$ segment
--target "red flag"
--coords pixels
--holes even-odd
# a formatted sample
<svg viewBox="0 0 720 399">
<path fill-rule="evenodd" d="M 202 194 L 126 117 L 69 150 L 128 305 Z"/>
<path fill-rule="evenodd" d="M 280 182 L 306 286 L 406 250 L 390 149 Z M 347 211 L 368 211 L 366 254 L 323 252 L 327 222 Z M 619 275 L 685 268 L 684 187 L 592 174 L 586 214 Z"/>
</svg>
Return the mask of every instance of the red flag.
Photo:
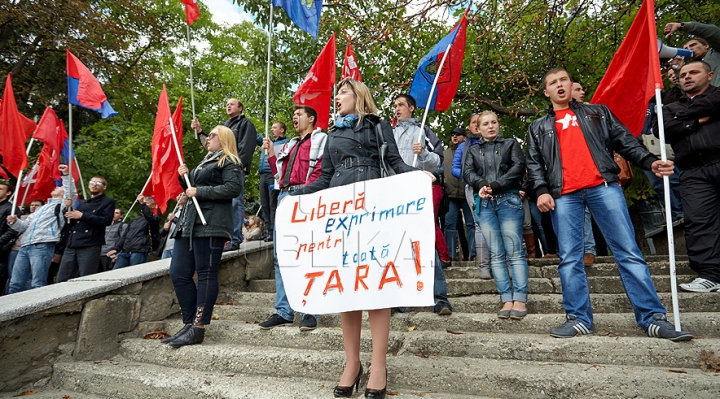
<svg viewBox="0 0 720 399">
<path fill-rule="evenodd" d="M 35 139 L 40 141 L 49 146 L 58 153 L 62 149 L 62 143 L 60 140 L 60 122 L 52 108 L 47 107 L 37 126 L 34 136 Z"/>
<path fill-rule="evenodd" d="M 360 72 L 359 68 L 357 64 L 357 60 L 352 46 L 348 38 L 348 43 L 346 47 L 346 51 L 342 69 L 341 72 L 341 80 L 346 78 L 350 78 L 357 81 L 362 81 Z"/>
<path fill-rule="evenodd" d="M 626 36 L 612 60 L 590 103 L 606 105 L 630 131 L 635 137 L 639 136 L 642 130 L 647 113 L 648 101 L 654 96 L 656 88 L 663 89 L 658 52 L 656 26 L 654 16 L 654 0 L 645 0 L 641 6 Z"/>
<path fill-rule="evenodd" d="M 44 201 L 48 198 L 56 186 L 55 175 L 59 165 L 59 159 L 58 152 L 54 151 L 49 144 L 45 144 L 38 159 L 38 168 L 33 181 L 26 203 L 36 199 L 40 199 Z"/>
<path fill-rule="evenodd" d="M 171 114 L 165 84 L 160 96 L 152 143 L 152 174 L 151 183 L 145 191 L 144 194 L 150 190 L 161 213 L 165 213 L 168 201 L 175 198 L 182 190 L 178 180 L 177 170 L 180 165 L 174 145 L 169 121 Z M 182 101 L 181 99 L 173 117 L 173 124 L 181 125 Z M 181 126 L 176 126 L 176 136 L 179 146 L 182 138 Z M 180 124 L 176 123 L 180 118 Z M 182 148 L 180 150 L 182 156 Z"/>
<path fill-rule="evenodd" d="M 19 113 L 12 86 L 11 77 L 11 72 L 6 77 L 6 83 L 4 91 L 2 108 L 0 111 L 0 155 L 2 155 L 2 162 L 10 173 L 16 177 L 18 176 L 19 172 L 28 166 L 28 162 L 26 152 L 26 142 L 37 126 L 34 122 Z"/>
<path fill-rule="evenodd" d="M 119 115 L 110 105 L 99 81 L 82 62 L 66 48 L 66 69 L 68 85 L 68 102 L 100 113 L 102 118 L 106 118 Z"/>
<path fill-rule="evenodd" d="M 179 0 L 185 4 L 186 18 L 186 24 L 189 25 L 196 21 L 199 17 L 199 7 L 197 4 L 197 0 Z"/>
<path fill-rule="evenodd" d="M 318 113 L 318 120 L 316 126 L 326 130 L 328 125 L 333 88 L 336 76 L 336 66 L 335 57 L 336 53 L 335 38 L 334 32 L 330 39 L 322 51 L 299 87 L 294 96 L 294 102 L 299 105 L 304 105 L 312 107 Z"/>
</svg>

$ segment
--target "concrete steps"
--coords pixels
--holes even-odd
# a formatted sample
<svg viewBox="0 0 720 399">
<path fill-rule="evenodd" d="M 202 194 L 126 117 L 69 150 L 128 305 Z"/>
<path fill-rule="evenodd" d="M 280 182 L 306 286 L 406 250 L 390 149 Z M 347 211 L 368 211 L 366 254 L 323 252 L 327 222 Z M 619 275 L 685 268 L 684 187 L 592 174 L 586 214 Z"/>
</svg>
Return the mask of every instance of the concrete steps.
<svg viewBox="0 0 720 399">
<path fill-rule="evenodd" d="M 480 280 L 476 264 L 460 262 L 445 270 L 454 314 L 441 317 L 422 307 L 392 316 L 388 355 L 388 390 L 400 398 L 581 398 L 720 398 L 720 374 L 700 371 L 700 351 L 714 351 L 720 358 L 720 294 L 679 293 L 682 327 L 692 331 L 697 339 L 680 343 L 646 337 L 636 323 L 612 257 L 599 257 L 595 265 L 587 269 L 595 317 L 595 335 L 568 339 L 554 339 L 547 334 L 565 321 L 556 259 L 530 260 L 529 315 L 522 321 L 502 320 L 495 317 L 500 305 L 494 282 Z M 122 340 L 120 356 L 98 362 L 56 363 L 52 383 L 58 389 L 91 396 L 70 395 L 75 399 L 114 398 L 300 398 L 330 397 L 345 362 L 339 315 L 320 315 L 316 331 L 299 332 L 299 315 L 293 325 L 266 331 L 256 325 L 274 313 L 274 280 L 250 280 L 248 292 L 225 291 L 220 294 L 228 304 L 216 306 L 204 344 L 173 349 L 157 341 L 135 338 Z M 647 258 L 660 297 L 672 318 L 668 262 L 661 256 Z M 371 337 L 365 313 L 361 338 L 361 358 L 365 371 L 360 393 L 353 396 L 361 398 L 370 365 Z M 679 283 L 695 278 L 685 258 L 679 258 L 676 266 Z M 178 316 L 165 320 L 165 329 L 172 334 L 183 326 Z"/>
</svg>

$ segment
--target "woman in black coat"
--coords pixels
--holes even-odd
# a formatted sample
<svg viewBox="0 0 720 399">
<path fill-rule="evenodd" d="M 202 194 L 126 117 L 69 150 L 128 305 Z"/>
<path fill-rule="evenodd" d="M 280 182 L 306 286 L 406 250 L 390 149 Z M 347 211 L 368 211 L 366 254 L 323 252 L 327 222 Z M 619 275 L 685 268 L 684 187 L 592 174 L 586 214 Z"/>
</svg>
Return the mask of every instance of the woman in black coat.
<svg viewBox="0 0 720 399">
<path fill-rule="evenodd" d="M 301 189 L 294 191 L 291 195 L 309 194 L 324 189 L 382 177 L 377 138 L 376 126 L 381 126 L 383 141 L 387 144 L 386 163 L 397 173 L 401 173 L 418 170 L 404 163 L 398 151 L 392 130 L 389 124 L 378 117 L 376 107 L 368 90 L 364 83 L 345 78 L 337 86 L 337 93 L 335 100 L 339 116 L 333 128 L 329 131 L 322 163 L 322 175 L 312 183 Z M 364 397 L 375 398 L 384 398 L 386 394 L 386 357 L 390 326 L 390 308 L 368 310 L 372 339 L 372 367 Z M 341 318 L 346 360 L 345 368 L 338 385 L 334 389 L 334 397 L 351 397 L 354 387 L 356 392 L 363 372 L 360 360 L 360 337 L 362 318 L 362 311 L 341 312 Z"/>
<path fill-rule="evenodd" d="M 180 216 L 170 268 L 170 274 L 182 313 L 184 327 L 176 334 L 161 341 L 173 347 L 196 344 L 203 342 L 206 325 L 210 323 L 214 305 L 219 292 L 218 273 L 224 242 L 231 239 L 234 226 L 232 207 L 232 199 L 237 197 L 241 191 L 243 172 L 237 153 L 235 137 L 231 130 L 223 126 L 217 126 L 207 137 L 208 154 L 189 175 L 191 187 L 187 187 L 183 177 L 179 180 L 185 189 L 185 195 L 193 201 L 197 200 L 207 223 L 203 225 L 194 204 L 188 201 Z M 177 171 L 182 176 L 188 172 L 187 166 L 183 164 Z M 198 282 L 196 287 L 193 277 L 197 273 Z"/>
</svg>

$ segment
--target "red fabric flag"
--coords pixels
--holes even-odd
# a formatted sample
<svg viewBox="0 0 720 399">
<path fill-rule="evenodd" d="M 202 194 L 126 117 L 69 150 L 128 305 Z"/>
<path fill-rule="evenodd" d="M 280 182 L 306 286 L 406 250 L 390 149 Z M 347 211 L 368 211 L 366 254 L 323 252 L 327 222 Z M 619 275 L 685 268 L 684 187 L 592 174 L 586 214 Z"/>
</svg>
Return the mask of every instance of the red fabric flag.
<svg viewBox="0 0 720 399">
<path fill-rule="evenodd" d="M 180 165 L 174 145 L 169 121 L 171 114 L 165 84 L 160 96 L 152 143 L 152 176 L 151 181 L 144 193 L 150 190 L 161 213 L 165 213 L 168 201 L 174 199 L 182 190 L 178 180 L 177 170 Z M 182 101 L 181 99 L 173 117 L 173 125 L 181 125 Z M 182 139 L 181 126 L 175 126 L 175 133 L 179 146 Z M 182 147 L 180 151 L 182 156 Z"/>
<path fill-rule="evenodd" d="M 24 169 L 28 166 L 28 162 L 26 152 L 26 142 L 37 126 L 34 122 L 19 113 L 12 86 L 11 77 L 11 72 L 6 77 L 6 83 L 4 91 L 2 108 L 0 111 L 0 155 L 2 155 L 2 162 L 6 167 L 8 172 L 17 177 L 20 171 Z"/>
<path fill-rule="evenodd" d="M 654 0 L 645 0 L 641 6 L 626 36 L 612 60 L 592 99 L 591 104 L 605 104 L 631 132 L 636 137 L 641 134 L 646 116 L 649 100 L 654 96 L 656 88 L 663 88 L 658 52 L 656 26 L 654 16 Z"/>
<path fill-rule="evenodd" d="M 56 170 L 58 173 L 59 159 L 58 152 L 54 151 L 50 145 L 45 144 L 38 159 L 38 168 L 34 177 L 34 181 L 30 188 L 30 192 L 25 202 L 29 204 L 32 200 L 39 199 L 45 201 L 50 195 L 56 186 L 55 176 Z"/>
<path fill-rule="evenodd" d="M 82 62 L 66 48 L 66 61 L 68 88 L 68 102 L 100 113 L 102 118 L 106 118 L 119 115 L 110 105 L 104 92 L 98 80 Z"/>
<path fill-rule="evenodd" d="M 357 81 L 362 81 L 360 72 L 359 68 L 357 64 L 357 60 L 352 46 L 349 39 L 346 48 L 345 56 L 341 73 L 341 80 L 346 78 L 350 78 Z"/>
<path fill-rule="evenodd" d="M 37 126 L 34 136 L 35 139 L 40 141 L 49 146 L 58 153 L 62 147 L 62 142 L 59 141 L 60 135 L 60 122 L 56 114 L 52 108 L 47 107 Z"/>
<path fill-rule="evenodd" d="M 318 113 L 318 120 L 316 126 L 324 130 L 328 129 L 328 125 L 333 88 L 335 83 L 336 75 L 336 66 L 335 57 L 336 53 L 335 38 L 334 32 L 330 39 L 322 51 L 299 87 L 294 96 L 294 102 L 299 105 L 304 105 L 312 107 Z"/>
<path fill-rule="evenodd" d="M 179 0 L 185 4 L 186 18 L 186 24 L 189 25 L 196 21 L 199 17 L 199 7 L 196 0 Z"/>
</svg>

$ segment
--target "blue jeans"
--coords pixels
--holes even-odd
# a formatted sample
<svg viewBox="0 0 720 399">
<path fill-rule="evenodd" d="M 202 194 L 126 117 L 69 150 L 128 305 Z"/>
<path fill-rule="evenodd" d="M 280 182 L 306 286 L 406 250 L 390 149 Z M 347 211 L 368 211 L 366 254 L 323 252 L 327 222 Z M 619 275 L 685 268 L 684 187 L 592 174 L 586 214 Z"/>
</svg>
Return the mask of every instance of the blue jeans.
<svg viewBox="0 0 720 399">
<path fill-rule="evenodd" d="M 55 242 L 45 243 L 32 244 L 21 247 L 14 264 L 8 293 L 14 293 L 26 290 L 27 281 L 31 279 L 31 288 L 37 288 L 47 285 L 47 277 L 50 264 L 52 260 L 52 256 L 54 252 Z"/>
<path fill-rule="evenodd" d="M 242 228 L 244 221 L 245 210 L 244 199 L 244 191 L 245 175 L 243 174 L 241 183 L 241 189 L 240 193 L 237 197 L 232 199 L 232 204 L 234 223 L 235 225 L 233 231 L 231 242 L 234 245 L 238 245 L 243 242 Z"/>
<path fill-rule="evenodd" d="M 200 237 L 196 238 L 178 237 L 175 242 L 170 268 L 170 275 L 181 311 L 184 324 L 198 324 L 205 325 L 210 324 L 214 306 L 219 292 L 218 273 L 225 237 Z M 196 273 L 198 278 L 197 287 L 193 278 Z"/>
<path fill-rule="evenodd" d="M 475 207 L 475 202 L 473 196 L 473 188 L 466 184 L 465 189 L 466 201 L 472 211 L 470 212 L 474 220 L 475 228 L 475 244 L 477 260 L 480 267 L 490 267 L 490 257 L 485 238 L 483 236 L 482 230 L 479 226 L 480 218 Z"/>
<path fill-rule="evenodd" d="M 141 264 L 147 262 L 149 257 L 149 253 L 141 252 L 127 252 L 123 251 L 118 254 L 113 270 L 115 270 L 130 266 Z"/>
<path fill-rule="evenodd" d="M 445 221 L 444 232 L 450 257 L 454 260 L 457 258 L 457 234 L 459 214 L 461 210 L 465 223 L 468 240 L 468 247 L 469 257 L 476 257 L 475 240 L 475 223 L 469 205 L 465 199 L 449 198 L 449 209 L 445 217 Z"/>
<path fill-rule="evenodd" d="M 595 240 L 593 234 L 592 228 L 591 215 L 589 209 L 585 206 L 584 215 L 583 227 L 584 249 L 584 253 L 596 254 L 595 245 Z"/>
<path fill-rule="evenodd" d="M 533 223 L 539 233 L 540 245 L 541 243 L 543 254 L 548 253 L 548 245 L 543 227 L 542 226 L 542 213 L 537 206 L 536 202 L 532 201 L 529 201 L 529 207 Z"/>
<path fill-rule="evenodd" d="M 480 200 L 479 215 L 479 224 L 485 238 L 490 254 L 492 273 L 503 303 L 514 301 L 527 302 L 528 266 L 522 246 L 522 233 L 524 217 L 524 207 L 519 195 L 515 193 L 507 193 Z M 507 266 L 506 257 L 510 265 L 512 272 L 512 287 L 511 289 Z"/>
<path fill-rule="evenodd" d="M 442 304 L 450 305 L 447 295 L 447 290 L 446 281 L 443 269 L 441 265 L 439 256 L 437 251 L 435 251 L 434 278 L 434 300 L 436 306 Z"/>
<path fill-rule="evenodd" d="M 287 320 L 294 320 L 294 314 L 293 310 L 290 306 L 284 286 L 277 258 L 277 247 L 274 245 L 274 267 L 275 273 L 276 297 L 274 306 L 278 315 Z M 288 192 L 280 192 L 277 203 L 279 204 L 284 197 L 288 195 Z M 273 241 L 276 242 L 276 229 L 273 229 Z M 300 313 L 300 317 L 304 317 L 304 313 Z M 312 315 L 316 318 L 317 318 L 317 315 Z"/>
<path fill-rule="evenodd" d="M 680 169 L 676 166 L 673 174 L 669 176 L 671 211 L 672 219 L 684 214 L 681 198 L 680 189 L 680 182 L 679 178 L 680 174 Z M 663 179 L 658 177 L 650 171 L 644 171 L 651 185 L 656 192 L 659 200 L 665 207 L 664 186 Z"/>
<path fill-rule="evenodd" d="M 574 316 L 589 328 L 593 329 L 593 318 L 585 267 L 583 261 L 583 243 L 580 239 L 583 227 L 583 207 L 587 206 L 592 214 L 616 259 L 620 278 L 627 296 L 633 308 L 637 323 L 645 330 L 653 320 L 653 314 L 658 313 L 666 314 L 666 310 L 659 300 L 647 265 L 636 243 L 634 230 L 620 184 L 610 183 L 565 194 L 555 200 L 555 210 L 550 213 L 558 239 L 560 263 L 558 269 L 562 285 L 563 305 L 566 313 Z"/>
<path fill-rule="evenodd" d="M 164 250 L 161 256 L 161 260 L 164 259 L 171 258 L 172 256 L 172 249 L 170 250 Z"/>
</svg>

